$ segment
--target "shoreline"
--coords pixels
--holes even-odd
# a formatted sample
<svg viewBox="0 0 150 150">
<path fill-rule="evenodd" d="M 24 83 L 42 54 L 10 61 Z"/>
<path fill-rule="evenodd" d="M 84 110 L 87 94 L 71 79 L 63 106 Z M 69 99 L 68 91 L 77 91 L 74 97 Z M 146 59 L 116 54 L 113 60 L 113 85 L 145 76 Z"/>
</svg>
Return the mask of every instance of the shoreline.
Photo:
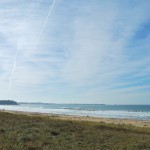
<svg viewBox="0 0 150 150">
<path fill-rule="evenodd" d="M 53 114 L 49 113 L 32 112 L 22 111 L 6 110 L 4 110 L 0 109 L 0 112 L 3 112 L 15 114 L 20 114 L 30 116 L 41 116 L 45 117 L 43 116 L 51 117 L 55 119 L 65 120 L 76 121 L 81 121 L 98 122 L 102 122 L 106 123 L 111 124 L 111 123 L 121 125 L 130 125 L 138 127 L 143 127 L 150 128 L 150 120 L 138 120 L 128 119 L 124 118 L 126 119 L 112 118 L 104 118 L 88 116 L 84 116 L 70 115 Z"/>
</svg>

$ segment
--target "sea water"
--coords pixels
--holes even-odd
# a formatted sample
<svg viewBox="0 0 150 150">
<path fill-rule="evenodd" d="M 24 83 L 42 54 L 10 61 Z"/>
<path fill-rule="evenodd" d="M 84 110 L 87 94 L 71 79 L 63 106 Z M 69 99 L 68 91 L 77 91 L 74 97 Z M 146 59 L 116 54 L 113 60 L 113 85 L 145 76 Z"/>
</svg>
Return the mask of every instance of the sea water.
<svg viewBox="0 0 150 150">
<path fill-rule="evenodd" d="M 64 115 L 69 115 L 88 116 L 98 117 L 109 118 L 123 118 L 127 119 L 146 120 L 150 120 L 150 105 L 113 105 L 95 104 L 60 104 L 42 103 L 20 103 L 19 105 L 9 106 L 0 105 L 0 109 L 7 110 L 21 111 L 32 112 L 46 113 Z"/>
</svg>

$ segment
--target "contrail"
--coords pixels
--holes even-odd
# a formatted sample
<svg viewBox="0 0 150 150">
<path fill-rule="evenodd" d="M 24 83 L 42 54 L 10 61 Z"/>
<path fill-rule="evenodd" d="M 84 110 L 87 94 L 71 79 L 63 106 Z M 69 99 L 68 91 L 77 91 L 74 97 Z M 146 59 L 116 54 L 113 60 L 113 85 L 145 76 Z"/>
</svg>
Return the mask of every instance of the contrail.
<svg viewBox="0 0 150 150">
<path fill-rule="evenodd" d="M 10 87 L 12 83 L 12 79 L 14 74 L 16 70 L 16 62 L 18 51 L 17 49 L 16 55 L 14 57 L 13 64 L 10 76 L 9 77 L 9 85 Z"/>
<path fill-rule="evenodd" d="M 39 35 L 38 41 L 38 43 L 44 30 L 47 23 L 49 17 L 51 13 L 56 0 L 53 0 L 53 1 L 52 5 L 50 5 L 48 14 L 45 20 Z"/>
<path fill-rule="evenodd" d="M 46 25 L 49 17 L 51 13 L 56 0 L 53 0 L 53 3 L 50 5 L 48 15 L 47 15 L 42 27 L 42 28 L 39 35 L 38 41 L 38 43 L 40 39 Z M 12 79 L 15 73 L 16 69 L 17 57 L 19 49 L 18 51 L 17 49 L 16 55 L 14 57 L 12 69 L 9 77 L 9 85 L 13 84 L 12 83 Z"/>
<path fill-rule="evenodd" d="M 17 48 L 16 54 L 15 55 L 13 59 L 13 62 L 10 74 L 9 79 L 9 88 L 11 86 L 13 77 L 15 73 L 16 69 L 17 59 L 18 52 L 21 51 Z M 33 0 L 31 0 L 28 8 L 27 11 L 28 12 L 30 7 L 32 4 Z M 24 19 L 25 21 L 25 18 Z"/>
</svg>

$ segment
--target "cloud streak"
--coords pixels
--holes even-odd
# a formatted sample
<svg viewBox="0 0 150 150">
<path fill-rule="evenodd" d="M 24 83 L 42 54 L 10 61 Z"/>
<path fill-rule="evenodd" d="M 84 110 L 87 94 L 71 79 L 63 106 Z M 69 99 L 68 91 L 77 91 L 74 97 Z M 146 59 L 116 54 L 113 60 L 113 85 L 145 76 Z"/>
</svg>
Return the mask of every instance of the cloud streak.
<svg viewBox="0 0 150 150">
<path fill-rule="evenodd" d="M 150 48 L 149 44 L 150 36 L 149 19 L 150 21 L 149 8 L 150 2 L 145 0 L 141 1 L 129 1 L 121 2 L 117 0 L 114 2 L 108 0 L 104 2 L 96 0 L 94 1 L 66 1 L 62 0 L 52 1 L 43 1 L 41 0 L 34 2 L 14 0 L 12 1 L 9 0 L 0 2 L 3 7 L 0 12 L 1 19 L 0 22 L 0 59 L 1 63 L 0 68 L 0 84 L 4 85 L 2 98 L 7 98 L 8 95 L 13 98 L 18 97 L 21 99 L 33 99 L 39 101 L 46 100 L 50 102 L 66 102 L 109 103 L 149 103 L 147 98 L 150 94 L 148 94 L 150 82 L 149 73 L 150 75 Z M 13 81 L 12 90 L 6 93 L 8 79 Z M 40 43 L 37 45 L 37 40 Z M 55 10 L 53 8 L 55 4 Z"/>
<path fill-rule="evenodd" d="M 43 32 L 49 17 L 51 13 L 55 3 L 55 0 L 53 0 L 52 4 L 50 4 L 48 15 L 47 15 L 45 20 L 44 21 L 42 28 L 39 34 L 38 40 L 36 45 L 38 46 L 38 42 L 39 43 Z M 9 79 L 9 86 L 11 86 L 13 77 L 14 75 L 16 70 L 17 56 L 20 50 L 19 48 L 18 48 L 14 57 L 13 65 L 12 66 L 11 73 Z M 32 4 L 31 2 L 30 6 Z"/>
<path fill-rule="evenodd" d="M 50 6 L 49 10 L 48 15 L 47 15 L 41 30 L 39 36 L 39 41 L 42 34 L 47 23 L 49 17 L 51 13 L 55 3 L 55 0 L 53 0 L 52 4 L 50 4 Z"/>
</svg>

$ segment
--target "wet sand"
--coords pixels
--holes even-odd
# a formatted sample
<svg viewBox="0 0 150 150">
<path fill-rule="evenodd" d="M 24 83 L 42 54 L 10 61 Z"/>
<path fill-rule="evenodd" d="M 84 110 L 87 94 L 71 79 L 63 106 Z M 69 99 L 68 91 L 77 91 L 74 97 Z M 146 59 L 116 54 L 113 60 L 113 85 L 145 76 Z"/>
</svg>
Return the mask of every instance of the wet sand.
<svg viewBox="0 0 150 150">
<path fill-rule="evenodd" d="M 81 116 L 65 115 L 60 115 L 47 113 L 31 112 L 16 111 L 6 110 L 0 110 L 1 112 L 5 112 L 17 114 L 21 114 L 31 116 L 44 116 L 53 117 L 55 119 L 68 120 L 83 121 L 100 122 L 109 123 L 127 125 L 131 125 L 141 127 L 150 127 L 150 120 L 135 120 L 127 119 L 105 118 L 94 117 L 88 116 Z"/>
</svg>

